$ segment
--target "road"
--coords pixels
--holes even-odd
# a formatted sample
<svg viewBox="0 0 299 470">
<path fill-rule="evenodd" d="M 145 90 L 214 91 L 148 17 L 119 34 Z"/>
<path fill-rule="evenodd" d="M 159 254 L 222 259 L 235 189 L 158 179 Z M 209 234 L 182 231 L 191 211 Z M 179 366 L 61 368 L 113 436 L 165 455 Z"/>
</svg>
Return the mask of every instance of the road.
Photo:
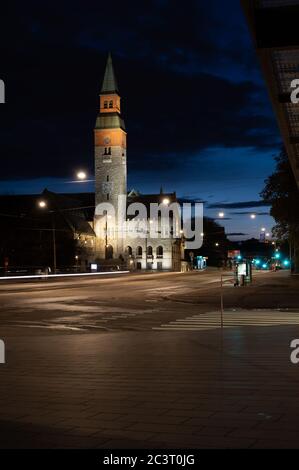
<svg viewBox="0 0 299 470">
<path fill-rule="evenodd" d="M 145 448 L 204 447 L 298 447 L 299 417 L 298 391 L 299 387 L 299 367 L 290 362 L 290 341 L 299 336 L 299 313 L 298 280 L 290 278 L 288 273 L 257 273 L 253 287 L 235 288 L 227 281 L 224 288 L 224 330 L 220 329 L 220 271 L 212 269 L 201 273 L 185 273 L 133 274 L 103 278 L 79 278 L 17 283 L 0 283 L 1 325 L 0 338 L 4 339 L 6 348 L 6 364 L 0 366 L 0 447 L 64 447 Z"/>
<path fill-rule="evenodd" d="M 215 306 L 220 303 L 219 291 L 220 274 L 216 271 L 191 274 L 168 273 L 137 275 L 132 274 L 116 276 L 105 278 L 77 278 L 55 281 L 38 281 L 28 283 L 0 285 L 0 295 L 2 302 L 1 322 L 2 328 L 16 334 L 16 328 L 27 328 L 29 334 L 36 333 L 35 329 L 47 331 L 76 332 L 102 332 L 120 329 L 149 329 L 163 322 L 183 317 L 186 309 L 177 299 L 178 296 L 186 296 L 197 291 L 207 296 L 215 291 Z"/>
</svg>

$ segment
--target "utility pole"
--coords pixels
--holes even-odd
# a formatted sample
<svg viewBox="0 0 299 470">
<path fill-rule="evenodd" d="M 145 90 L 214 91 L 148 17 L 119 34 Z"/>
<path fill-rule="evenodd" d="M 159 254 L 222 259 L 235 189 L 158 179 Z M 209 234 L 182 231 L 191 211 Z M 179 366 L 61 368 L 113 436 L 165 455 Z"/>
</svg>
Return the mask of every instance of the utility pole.
<svg viewBox="0 0 299 470">
<path fill-rule="evenodd" d="M 52 231 L 53 249 L 53 266 L 54 274 L 56 274 L 57 268 L 56 251 L 56 236 L 55 219 L 55 215 L 53 211 L 52 213 Z"/>
</svg>

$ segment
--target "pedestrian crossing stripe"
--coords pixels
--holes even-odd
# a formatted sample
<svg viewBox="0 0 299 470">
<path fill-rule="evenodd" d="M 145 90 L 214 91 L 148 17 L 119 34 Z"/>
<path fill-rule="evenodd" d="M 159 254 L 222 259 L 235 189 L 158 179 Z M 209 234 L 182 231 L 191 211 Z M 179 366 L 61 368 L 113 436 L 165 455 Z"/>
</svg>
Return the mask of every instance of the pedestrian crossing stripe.
<svg viewBox="0 0 299 470">
<path fill-rule="evenodd" d="M 247 326 L 263 327 L 267 326 L 290 325 L 299 325 L 299 312 L 285 312 L 279 311 L 275 312 L 271 311 L 240 311 L 238 312 L 224 312 L 223 319 L 223 327 L 227 328 Z M 199 314 L 183 319 L 179 319 L 153 328 L 153 330 L 184 331 L 191 331 L 217 329 L 221 327 L 221 316 L 220 312 L 210 312 L 212 313 Z"/>
</svg>

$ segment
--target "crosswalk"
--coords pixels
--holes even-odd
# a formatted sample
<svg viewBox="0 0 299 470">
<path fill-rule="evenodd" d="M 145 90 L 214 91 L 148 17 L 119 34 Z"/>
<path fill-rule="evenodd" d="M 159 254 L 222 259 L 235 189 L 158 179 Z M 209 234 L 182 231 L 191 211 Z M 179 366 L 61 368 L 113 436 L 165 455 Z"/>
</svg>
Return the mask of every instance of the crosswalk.
<svg viewBox="0 0 299 470">
<path fill-rule="evenodd" d="M 286 325 L 299 325 L 299 308 L 297 312 L 293 311 L 254 310 L 225 311 L 223 317 L 223 328 L 243 327 L 247 326 L 264 327 Z M 221 316 L 220 312 L 211 312 L 203 314 L 199 314 L 169 322 L 153 328 L 153 330 L 180 331 L 187 331 L 210 330 L 221 328 Z"/>
</svg>

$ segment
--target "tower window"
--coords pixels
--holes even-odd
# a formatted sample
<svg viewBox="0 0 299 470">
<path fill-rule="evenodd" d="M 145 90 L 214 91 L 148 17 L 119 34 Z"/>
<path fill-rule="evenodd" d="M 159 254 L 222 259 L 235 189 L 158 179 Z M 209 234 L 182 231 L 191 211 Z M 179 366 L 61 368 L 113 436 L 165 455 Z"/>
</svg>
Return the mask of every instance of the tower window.
<svg viewBox="0 0 299 470">
<path fill-rule="evenodd" d="M 109 182 L 109 175 L 107 175 L 107 182 Z"/>
<path fill-rule="evenodd" d="M 109 194 L 107 194 L 107 201 L 109 201 Z"/>
<path fill-rule="evenodd" d="M 109 147 L 108 152 L 109 155 L 111 155 L 111 147 Z"/>
<path fill-rule="evenodd" d="M 107 109 L 108 107 L 108 101 L 104 101 L 104 108 Z"/>
<path fill-rule="evenodd" d="M 113 108 L 113 102 L 112 99 L 109 103 L 109 108 Z"/>
</svg>

